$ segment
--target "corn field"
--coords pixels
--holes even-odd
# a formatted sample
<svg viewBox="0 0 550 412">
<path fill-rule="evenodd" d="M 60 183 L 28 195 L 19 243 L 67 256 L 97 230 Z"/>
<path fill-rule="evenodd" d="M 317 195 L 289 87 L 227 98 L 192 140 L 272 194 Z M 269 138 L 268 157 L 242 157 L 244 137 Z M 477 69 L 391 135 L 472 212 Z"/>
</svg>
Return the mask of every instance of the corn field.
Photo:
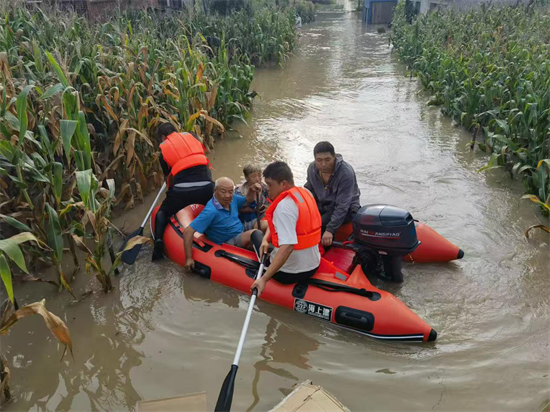
<svg viewBox="0 0 550 412">
<path fill-rule="evenodd" d="M 203 34 L 215 47 L 219 47 L 221 39 L 226 38 L 225 46 L 231 57 L 246 55 L 252 64 L 259 65 L 272 62 L 283 64 L 286 60 L 290 51 L 294 48 L 296 37 L 294 24 L 295 18 L 294 8 L 282 13 L 274 13 L 268 8 L 263 8 L 254 13 L 254 19 L 250 19 L 250 11 L 242 10 L 231 14 L 231 18 L 220 19 L 220 16 L 202 14 L 195 16 L 191 25 L 191 35 Z"/>
<path fill-rule="evenodd" d="M 296 14 L 302 18 L 302 23 L 309 23 L 315 20 L 315 10 L 316 12 L 315 4 L 308 0 L 303 1 L 295 2 Z"/>
<path fill-rule="evenodd" d="M 441 110 L 473 133 L 472 149 L 476 146 L 490 155 L 487 165 L 480 170 L 503 168 L 513 176 L 520 176 L 528 193 L 524 196 L 538 205 L 546 216 L 550 210 L 550 47 L 550 8 L 532 2 L 526 6 L 484 6 L 464 12 L 452 10 L 435 12 L 417 17 L 406 15 L 405 2 L 400 2 L 394 15 L 392 41 L 394 46 L 412 74 L 416 75 L 424 87 L 433 94 L 429 104 L 441 106 Z M 544 225 L 536 226 L 549 231 Z"/>
<path fill-rule="evenodd" d="M 251 15 L 243 11 L 225 17 L 137 12 L 118 14 L 105 23 L 93 23 L 81 17 L 60 12 L 4 6 L 3 18 L 0 24 L 0 274 L 10 300 L 17 308 L 12 279 L 16 272 L 22 280 L 50 283 L 73 294 L 70 275 L 63 272 L 62 261 L 72 258 L 76 274 L 82 262 L 87 272 L 95 276 L 105 292 L 112 289 L 111 278 L 121 260 L 112 249 L 112 241 L 118 230 L 109 220 L 114 206 L 130 209 L 163 180 L 158 161 L 159 149 L 153 133 L 160 122 L 173 122 L 179 130 L 196 132 L 209 148 L 235 120 L 246 120 L 255 94 L 250 89 L 255 64 L 273 62 L 284 63 L 295 42 L 294 10 L 262 9 Z M 35 273 L 45 265 L 56 269 L 57 279 L 40 279 Z M 146 242 L 146 238 L 136 237 L 127 247 Z M 106 268 L 104 256 L 109 253 L 112 265 Z"/>
</svg>

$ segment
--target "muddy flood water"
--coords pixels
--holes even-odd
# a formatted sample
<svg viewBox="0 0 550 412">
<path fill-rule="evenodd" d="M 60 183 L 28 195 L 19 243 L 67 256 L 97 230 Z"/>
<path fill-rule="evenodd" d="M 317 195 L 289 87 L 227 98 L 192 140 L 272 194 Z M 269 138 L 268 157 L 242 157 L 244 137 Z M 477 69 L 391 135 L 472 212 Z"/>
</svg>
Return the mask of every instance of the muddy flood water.
<svg viewBox="0 0 550 412">
<path fill-rule="evenodd" d="M 313 24 L 304 26 L 297 50 L 284 70 L 277 68 L 257 70 L 253 87 L 259 94 L 250 123 L 239 128 L 239 133 L 219 142 L 211 154 L 216 176 L 228 175 L 239 181 L 243 164 L 252 160 L 264 165 L 277 158 L 290 163 L 298 183 L 303 185 L 315 142 L 328 139 L 355 168 L 364 203 L 388 203 L 410 210 L 415 218 L 425 222 L 465 251 L 465 259 L 447 264 L 406 265 L 405 282 L 399 285 L 380 282 L 377 286 L 395 294 L 438 331 L 438 340 L 433 343 L 391 343 L 378 341 L 261 301 L 254 311 L 237 378 L 232 410 L 266 411 L 275 405 L 298 383 L 308 379 L 326 388 L 353 411 L 550 411 L 549 343 L 550 271 L 549 235 L 537 232 L 527 241 L 522 232 L 540 219 L 533 205 L 521 199 L 521 184 L 511 185 L 504 172 L 477 173 L 485 161 L 481 154 L 468 150 L 470 136 L 426 104 L 427 98 L 416 81 L 409 79 L 388 46 L 388 35 L 361 27 L 360 13 L 324 13 Z M 59 296 L 46 285 L 26 284 L 18 289 L 20 302 L 30 303 L 46 293 L 48 308 L 65 319 L 74 340 L 74 361 L 69 356 L 60 362 L 61 350 L 40 319 L 25 319 L 0 341 L 12 372 L 13 401 L 5 408 L 10 411 L 133 410 L 137 401 L 207 391 L 209 408 L 213 410 L 223 380 L 232 361 L 250 297 L 186 272 L 167 260 L 152 264 L 147 246 L 134 266 L 124 268 L 115 281 L 116 290 L 108 295 L 100 294 L 98 284 L 81 273 L 75 288 L 81 292 L 91 288 L 98 292 L 72 305 L 66 293 Z M 149 205 L 140 205 L 116 222 L 127 230 L 137 228 Z"/>
</svg>

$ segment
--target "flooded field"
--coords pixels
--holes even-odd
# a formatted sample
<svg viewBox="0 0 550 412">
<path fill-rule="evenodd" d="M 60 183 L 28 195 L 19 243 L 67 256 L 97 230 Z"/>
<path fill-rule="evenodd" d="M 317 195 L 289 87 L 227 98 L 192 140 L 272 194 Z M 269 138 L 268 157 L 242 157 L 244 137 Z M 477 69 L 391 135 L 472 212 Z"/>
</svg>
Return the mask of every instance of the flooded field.
<svg viewBox="0 0 550 412">
<path fill-rule="evenodd" d="M 388 36 L 362 27 L 359 13 L 324 13 L 313 24 L 304 26 L 297 50 L 285 69 L 257 69 L 253 87 L 259 94 L 250 123 L 219 143 L 211 154 L 215 177 L 226 175 L 239 181 L 243 164 L 252 160 L 264 165 L 277 158 L 289 162 L 298 184 L 304 183 L 314 144 L 329 139 L 356 171 L 364 203 L 388 203 L 410 210 L 414 217 L 431 226 L 465 251 L 465 259 L 447 264 L 407 265 L 404 284 L 378 284 L 396 295 L 439 332 L 434 344 L 408 344 L 379 342 L 263 302 L 257 304 L 241 360 L 233 403 L 234 411 L 271 409 L 294 385 L 307 379 L 325 387 L 352 411 L 497 411 L 536 411 L 550 407 L 549 335 L 550 273 L 549 235 L 539 232 L 527 242 L 522 232 L 537 220 L 535 207 L 521 200 L 522 185 L 512 185 L 504 173 L 477 173 L 486 160 L 468 147 L 471 136 L 428 106 L 417 82 L 408 78 L 388 45 Z M 209 407 L 213 409 L 222 382 L 232 362 L 249 297 L 186 272 L 169 261 L 150 263 L 150 248 L 146 248 L 134 266 L 125 268 L 115 280 L 116 291 L 106 296 L 98 292 L 76 304 L 52 293 L 46 304 L 55 313 L 64 315 L 73 337 L 75 361 L 68 356 L 60 363 L 60 350 L 39 319 L 27 319 L 2 340 L 2 352 L 11 364 L 14 401 L 5 408 L 13 411 L 132 410 L 138 401 L 207 390 Z M 148 207 L 145 203 L 116 222 L 129 230 L 138 227 Z M 43 294 L 44 286 L 27 284 L 20 291 L 25 302 Z M 90 287 L 82 274 L 76 290 Z"/>
</svg>

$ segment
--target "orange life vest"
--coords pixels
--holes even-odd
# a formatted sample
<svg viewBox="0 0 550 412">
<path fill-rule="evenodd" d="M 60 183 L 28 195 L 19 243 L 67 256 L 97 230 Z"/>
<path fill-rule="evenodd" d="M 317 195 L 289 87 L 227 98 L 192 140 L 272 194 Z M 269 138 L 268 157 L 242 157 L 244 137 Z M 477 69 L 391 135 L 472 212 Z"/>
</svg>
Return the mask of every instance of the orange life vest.
<svg viewBox="0 0 550 412">
<path fill-rule="evenodd" d="M 299 187 L 294 187 L 281 193 L 273 202 L 267 210 L 265 218 L 267 220 L 271 235 L 272 244 L 276 247 L 279 247 L 278 236 L 273 221 L 273 215 L 276 208 L 281 201 L 288 196 L 295 202 L 298 208 L 298 220 L 296 226 L 298 244 L 294 245 L 294 250 L 300 250 L 319 245 L 321 238 L 321 231 L 322 221 L 315 199 L 307 189 Z"/>
<path fill-rule="evenodd" d="M 202 143 L 189 133 L 180 133 L 174 132 L 167 137 L 165 141 L 160 144 L 160 148 L 164 160 L 171 169 L 170 174 L 167 179 L 168 181 L 180 172 L 191 167 L 202 165 L 210 165 L 205 153 L 205 149 Z"/>
</svg>

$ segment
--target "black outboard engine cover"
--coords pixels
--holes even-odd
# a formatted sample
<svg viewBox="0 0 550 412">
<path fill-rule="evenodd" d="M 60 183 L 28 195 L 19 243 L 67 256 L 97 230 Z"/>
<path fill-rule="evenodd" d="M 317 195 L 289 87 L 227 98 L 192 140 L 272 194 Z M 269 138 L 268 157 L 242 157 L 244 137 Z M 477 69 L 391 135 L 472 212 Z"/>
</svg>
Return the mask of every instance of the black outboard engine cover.
<svg viewBox="0 0 550 412">
<path fill-rule="evenodd" d="M 354 242 L 360 247 L 374 249 L 381 257 L 384 269 L 383 277 L 400 282 L 404 279 L 401 271 L 402 265 L 402 257 L 413 252 L 420 243 L 417 238 L 414 220 L 409 212 L 390 205 L 375 204 L 363 206 L 354 217 L 352 222 Z"/>
<path fill-rule="evenodd" d="M 414 221 L 410 213 L 402 209 L 392 206 L 379 204 L 363 206 L 353 218 L 353 235 L 357 243 L 395 254 L 407 255 L 416 249 L 419 244 L 416 233 Z"/>
</svg>

